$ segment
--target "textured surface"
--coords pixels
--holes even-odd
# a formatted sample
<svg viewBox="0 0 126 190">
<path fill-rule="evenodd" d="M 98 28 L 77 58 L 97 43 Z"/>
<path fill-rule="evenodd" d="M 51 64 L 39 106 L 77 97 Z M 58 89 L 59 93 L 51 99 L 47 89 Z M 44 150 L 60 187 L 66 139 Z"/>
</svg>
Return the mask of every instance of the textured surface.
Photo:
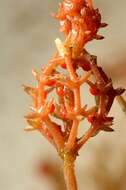
<svg viewBox="0 0 126 190">
<path fill-rule="evenodd" d="M 37 1 L 31 0 L 7 0 L 3 1 L 1 0 L 0 4 L 0 81 L 1 90 L 0 91 L 0 119 L 1 123 L 0 132 L 0 148 L 1 152 L 0 161 L 0 187 L 4 190 L 49 190 L 54 190 L 53 186 L 48 185 L 48 181 L 44 180 L 41 181 L 35 174 L 35 164 L 40 158 L 44 158 L 50 156 L 56 158 L 55 150 L 37 133 L 31 134 L 26 134 L 23 130 L 26 124 L 23 119 L 23 115 L 27 112 L 28 102 L 30 105 L 30 99 L 22 92 L 21 84 L 25 83 L 29 84 L 33 82 L 31 74 L 31 68 L 40 68 L 42 64 L 46 64 L 55 50 L 54 39 L 59 36 L 57 24 L 51 17 L 50 13 L 55 11 L 59 0 L 35 0 Z M 94 54 L 98 55 L 98 59 L 100 64 L 104 65 L 105 70 L 110 74 L 114 81 L 114 85 L 121 85 L 126 88 L 126 36 L 126 26 L 125 22 L 126 18 L 125 10 L 126 4 L 126 0 L 118 1 L 119 0 L 112 1 L 96 0 L 96 6 L 100 8 L 103 15 L 103 21 L 109 22 L 109 27 L 101 31 L 106 37 L 106 39 L 100 42 L 95 41 L 88 45 L 88 49 Z M 123 154 L 119 154 L 121 149 L 122 153 L 126 145 L 126 131 L 125 127 L 126 119 L 124 115 L 121 111 L 117 103 L 115 101 L 112 112 L 115 117 L 115 126 L 116 132 L 111 134 L 101 134 L 94 139 L 91 140 L 85 148 L 81 151 L 81 155 L 78 161 L 78 178 L 79 176 L 80 189 L 83 189 L 84 184 L 83 177 L 85 173 L 84 167 L 91 164 L 89 164 L 93 157 L 93 150 L 103 142 L 110 148 L 111 158 L 116 160 L 111 165 L 112 170 L 116 172 L 116 171 L 120 165 L 120 160 Z M 95 189 L 92 182 L 92 189 L 90 186 L 90 190 L 94 190 Z M 88 189 L 88 179 L 86 184 Z M 88 170 L 86 174 L 88 177 Z M 85 100 L 86 103 L 89 100 Z"/>
</svg>

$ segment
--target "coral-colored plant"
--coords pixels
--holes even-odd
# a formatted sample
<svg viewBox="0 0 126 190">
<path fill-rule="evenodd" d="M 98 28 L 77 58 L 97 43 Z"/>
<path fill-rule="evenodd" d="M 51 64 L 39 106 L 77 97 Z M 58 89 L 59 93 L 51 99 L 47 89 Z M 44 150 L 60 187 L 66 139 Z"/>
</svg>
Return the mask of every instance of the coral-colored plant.
<svg viewBox="0 0 126 190">
<path fill-rule="evenodd" d="M 110 132 L 114 130 L 110 127 L 113 123 L 113 118 L 108 115 L 114 100 L 116 96 L 120 96 L 125 90 L 121 88 L 113 89 L 112 80 L 108 77 L 101 67 L 97 65 L 97 57 L 88 53 L 85 48 L 85 44 L 94 39 L 100 40 L 104 38 L 104 37 L 98 34 L 100 28 L 107 26 L 107 24 L 101 22 L 101 16 L 98 9 L 95 9 L 91 0 L 64 0 L 59 6 L 59 12 L 53 16 L 60 21 L 60 31 L 64 33 L 65 39 L 63 43 L 59 38 L 55 40 L 57 51 L 53 57 L 50 60 L 46 67 L 39 72 L 33 70 L 32 73 L 37 81 L 37 85 L 34 87 L 24 86 L 25 91 L 33 98 L 33 106 L 31 107 L 31 111 L 26 117 L 28 123 L 31 127 L 26 128 L 27 131 L 38 130 L 56 149 L 63 162 L 64 168 L 64 174 L 66 185 L 68 190 L 77 190 L 77 185 L 74 170 L 74 163 L 78 155 L 78 152 L 82 146 L 86 143 L 89 138 L 97 134 L 100 130 Z M 80 90 L 83 85 L 88 85 L 90 94 L 91 96 L 95 97 L 95 105 L 89 108 L 81 103 L 81 98 Z M 85 119 L 87 119 L 89 123 L 89 130 L 80 137 L 77 135 L 80 122 Z M 65 74 L 57 70 L 58 67 L 66 70 Z M 84 74 L 80 75 L 76 71 L 81 68 Z"/>
</svg>

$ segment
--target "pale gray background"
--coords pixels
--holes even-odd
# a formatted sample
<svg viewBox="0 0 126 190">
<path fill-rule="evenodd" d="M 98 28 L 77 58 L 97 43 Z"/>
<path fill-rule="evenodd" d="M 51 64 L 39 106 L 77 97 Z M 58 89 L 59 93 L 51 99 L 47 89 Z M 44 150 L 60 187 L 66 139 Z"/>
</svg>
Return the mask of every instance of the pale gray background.
<svg viewBox="0 0 126 190">
<path fill-rule="evenodd" d="M 41 64 L 46 64 L 55 50 L 54 39 L 59 36 L 57 22 L 51 18 L 50 14 L 55 11 L 59 0 L 0 0 L 0 190 L 54 190 L 53 186 L 49 185 L 46 180 L 41 181 L 34 173 L 34 164 L 41 157 L 45 157 L 50 156 L 56 158 L 56 154 L 52 147 L 38 134 L 26 134 L 23 130 L 26 124 L 23 117 L 28 110 L 28 106 L 31 100 L 24 93 L 21 87 L 22 83 L 29 84 L 34 83 L 31 73 L 31 68 L 40 68 Z M 109 27 L 100 31 L 106 36 L 105 40 L 99 42 L 95 41 L 88 46 L 88 50 L 98 56 L 99 63 L 103 65 L 107 72 L 110 74 L 114 81 L 115 86 L 120 85 L 126 87 L 126 1 L 112 0 L 96 0 L 96 6 L 101 9 L 103 20 L 109 23 Z M 85 173 L 79 173 L 85 166 L 89 165 L 89 161 L 91 160 L 93 148 L 98 146 L 104 142 L 105 144 L 110 144 L 114 150 L 111 162 L 116 173 L 119 154 L 126 146 L 126 117 L 121 113 L 120 108 L 116 102 L 115 103 L 112 112 L 116 117 L 114 126 L 117 132 L 110 134 L 101 134 L 89 142 L 85 148 L 81 151 L 81 155 L 77 162 L 78 166 L 77 169 L 80 189 L 84 189 L 84 177 Z M 94 186 L 90 184 L 90 190 L 95 190 Z M 86 189 L 88 190 L 89 186 L 87 183 Z"/>
</svg>

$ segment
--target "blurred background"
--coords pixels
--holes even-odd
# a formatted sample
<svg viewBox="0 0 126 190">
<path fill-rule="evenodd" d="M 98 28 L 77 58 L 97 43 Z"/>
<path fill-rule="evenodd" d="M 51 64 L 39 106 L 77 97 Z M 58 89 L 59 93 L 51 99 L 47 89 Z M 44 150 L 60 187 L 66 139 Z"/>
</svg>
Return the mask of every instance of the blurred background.
<svg viewBox="0 0 126 190">
<path fill-rule="evenodd" d="M 56 49 L 54 42 L 55 38 L 59 36 L 58 27 L 58 23 L 51 17 L 51 13 L 56 11 L 59 1 L 55 0 L 0 0 L 0 87 L 0 148 L 0 188 L 3 190 L 60 190 L 59 186 L 64 183 L 61 179 L 62 174 L 57 177 L 57 172 L 60 173 L 57 166 L 59 162 L 57 154 L 51 145 L 42 137 L 37 133 L 27 133 L 23 130 L 26 125 L 23 116 L 27 113 L 30 102 L 30 98 L 26 96 L 21 87 L 22 84 L 35 84 L 31 72 L 32 68 L 40 69 L 42 65 L 46 64 Z M 79 189 L 94 190 L 126 190 L 126 117 L 122 112 L 116 100 L 110 113 L 115 116 L 114 133 L 100 133 L 96 138 L 92 138 L 81 151 L 77 161 L 76 167 L 78 179 Z M 122 86 L 126 89 L 126 10 L 126 1 L 99 0 L 95 0 L 95 5 L 101 10 L 102 16 L 102 20 L 109 24 L 108 28 L 102 29 L 100 33 L 107 37 L 102 41 L 94 41 L 87 46 L 88 50 L 92 53 L 98 56 L 98 61 L 113 79 L 115 86 Z M 126 92 L 124 95 L 126 99 Z"/>
</svg>

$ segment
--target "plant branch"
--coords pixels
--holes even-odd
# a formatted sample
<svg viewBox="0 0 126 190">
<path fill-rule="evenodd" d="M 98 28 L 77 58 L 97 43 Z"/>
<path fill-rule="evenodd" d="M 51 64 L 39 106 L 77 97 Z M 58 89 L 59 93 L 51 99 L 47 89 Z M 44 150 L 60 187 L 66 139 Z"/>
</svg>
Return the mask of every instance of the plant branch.
<svg viewBox="0 0 126 190">
<path fill-rule="evenodd" d="M 57 146 L 57 149 L 60 150 L 64 148 L 64 141 L 63 136 L 58 125 L 50 120 L 49 116 L 45 121 L 46 125 L 47 125 L 49 130 L 53 137 L 54 141 Z"/>
<path fill-rule="evenodd" d="M 82 146 L 88 141 L 91 136 L 92 138 L 92 136 L 96 131 L 98 128 L 97 126 L 93 126 L 88 129 L 88 130 L 83 136 L 78 143 L 77 150 L 79 151 Z"/>
</svg>

